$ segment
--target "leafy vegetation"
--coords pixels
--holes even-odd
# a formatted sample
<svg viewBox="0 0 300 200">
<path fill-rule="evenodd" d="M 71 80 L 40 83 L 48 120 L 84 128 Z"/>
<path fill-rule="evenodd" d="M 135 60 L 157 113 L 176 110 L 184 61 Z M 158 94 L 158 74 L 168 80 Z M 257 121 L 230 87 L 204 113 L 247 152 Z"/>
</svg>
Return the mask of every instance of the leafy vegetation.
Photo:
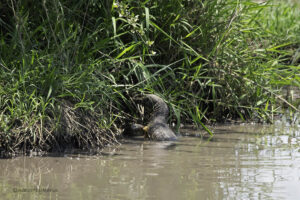
<svg viewBox="0 0 300 200">
<path fill-rule="evenodd" d="M 248 0 L 216 0 L 192 1 L 186 0 L 148 1 L 116 0 L 93 1 L 67 1 L 63 0 L 43 1 L 27 1 L 5 0 L 0 5 L 0 109 L 0 151 L 5 152 L 36 150 L 48 151 L 76 147 L 80 148 L 99 147 L 117 142 L 117 137 L 127 122 L 141 121 L 134 96 L 146 93 L 156 93 L 166 100 L 171 109 L 170 121 L 176 124 L 189 123 L 205 127 L 204 122 L 225 121 L 231 119 L 271 121 L 283 103 L 296 112 L 297 107 L 285 99 L 281 92 L 281 87 L 300 86 L 300 68 L 299 64 L 300 40 L 300 19 L 299 6 L 296 2 L 272 1 L 261 3 Z"/>
</svg>

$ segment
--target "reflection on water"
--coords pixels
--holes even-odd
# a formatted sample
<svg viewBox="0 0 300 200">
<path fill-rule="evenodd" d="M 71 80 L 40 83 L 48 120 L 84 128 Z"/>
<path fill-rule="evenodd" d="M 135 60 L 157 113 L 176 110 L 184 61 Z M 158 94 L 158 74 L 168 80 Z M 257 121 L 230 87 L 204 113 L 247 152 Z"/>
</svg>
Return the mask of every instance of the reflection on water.
<svg viewBox="0 0 300 200">
<path fill-rule="evenodd" d="M 109 153 L 104 156 L 67 155 L 58 157 L 19 157 L 14 159 L 0 160 L 0 199 L 120 199 L 239 199 L 300 199 L 300 134 L 299 127 L 291 127 L 248 125 L 240 126 L 221 126 L 214 128 L 215 136 L 211 138 L 191 137 L 198 134 L 190 130 L 182 130 L 183 135 L 189 134 L 189 137 L 180 137 L 178 141 L 172 142 L 155 142 L 136 140 L 124 140 L 124 144 L 113 150 L 108 150 Z"/>
</svg>

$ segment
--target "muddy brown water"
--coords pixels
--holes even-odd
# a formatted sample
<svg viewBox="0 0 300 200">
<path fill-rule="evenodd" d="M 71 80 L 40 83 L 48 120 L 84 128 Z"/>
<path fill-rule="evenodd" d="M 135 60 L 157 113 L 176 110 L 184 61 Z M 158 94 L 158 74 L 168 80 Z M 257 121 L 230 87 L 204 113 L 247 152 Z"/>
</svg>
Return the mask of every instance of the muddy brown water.
<svg viewBox="0 0 300 200">
<path fill-rule="evenodd" d="M 0 199 L 28 200 L 35 199 L 70 199 L 74 200 L 115 199 L 146 199 L 183 200 L 198 199 L 300 199 L 300 127 L 296 127 L 279 125 L 275 126 L 251 125 L 241 125 L 219 126 L 213 129 L 216 135 L 212 138 L 199 138 L 199 132 L 188 130 L 181 130 L 182 135 L 190 135 L 186 137 L 180 137 L 178 141 L 170 142 L 154 142 L 128 139 L 123 141 L 123 144 L 114 149 L 106 149 L 104 155 L 86 155 L 80 154 L 40 157 L 19 157 L 12 159 L 0 159 Z"/>
</svg>

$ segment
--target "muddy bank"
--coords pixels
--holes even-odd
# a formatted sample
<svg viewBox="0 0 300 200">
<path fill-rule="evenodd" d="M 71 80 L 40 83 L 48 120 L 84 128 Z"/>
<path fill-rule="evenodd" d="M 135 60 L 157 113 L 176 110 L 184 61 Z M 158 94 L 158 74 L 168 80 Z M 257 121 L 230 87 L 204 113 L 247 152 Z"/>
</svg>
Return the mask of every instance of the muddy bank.
<svg viewBox="0 0 300 200">
<path fill-rule="evenodd" d="M 87 150 L 91 149 L 95 150 L 100 149 L 108 145 L 113 145 L 118 144 L 117 138 L 121 131 L 115 127 L 102 127 L 99 123 L 101 116 L 101 112 L 93 111 L 81 108 L 76 108 L 73 102 L 65 100 L 53 112 L 57 113 L 48 113 L 47 117 L 41 120 L 35 121 L 31 124 L 23 123 L 23 121 L 16 119 L 12 125 L 10 131 L 2 130 L 0 128 L 0 157 L 11 157 L 17 155 L 41 155 L 50 152 L 61 152 L 68 151 L 75 149 Z M 54 116 L 59 116 L 58 118 L 54 118 Z"/>
</svg>

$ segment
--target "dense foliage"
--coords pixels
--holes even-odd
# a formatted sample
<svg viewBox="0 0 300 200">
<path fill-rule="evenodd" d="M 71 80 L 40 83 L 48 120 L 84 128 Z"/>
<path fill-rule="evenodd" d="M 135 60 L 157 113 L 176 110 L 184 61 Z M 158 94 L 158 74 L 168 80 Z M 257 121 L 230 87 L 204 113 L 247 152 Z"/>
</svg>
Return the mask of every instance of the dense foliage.
<svg viewBox="0 0 300 200">
<path fill-rule="evenodd" d="M 178 125 L 182 123 L 193 123 L 205 127 L 202 122 L 224 121 L 230 119 L 259 119 L 269 122 L 283 102 L 293 110 L 298 109 L 283 98 L 280 91 L 283 86 L 300 86 L 299 48 L 300 44 L 300 16 L 298 3 L 274 1 L 258 3 L 247 0 L 196 0 L 135 1 L 131 0 L 113 1 L 106 0 L 70 1 L 65 0 L 41 1 L 27 1 L 5 0 L 0 3 L 0 150 L 5 152 L 21 149 L 49 150 L 63 148 L 69 145 L 82 148 L 103 146 L 117 141 L 116 137 L 127 121 L 139 121 L 139 115 L 134 95 L 146 93 L 156 93 L 167 101 L 171 109 L 171 121 Z"/>
</svg>

